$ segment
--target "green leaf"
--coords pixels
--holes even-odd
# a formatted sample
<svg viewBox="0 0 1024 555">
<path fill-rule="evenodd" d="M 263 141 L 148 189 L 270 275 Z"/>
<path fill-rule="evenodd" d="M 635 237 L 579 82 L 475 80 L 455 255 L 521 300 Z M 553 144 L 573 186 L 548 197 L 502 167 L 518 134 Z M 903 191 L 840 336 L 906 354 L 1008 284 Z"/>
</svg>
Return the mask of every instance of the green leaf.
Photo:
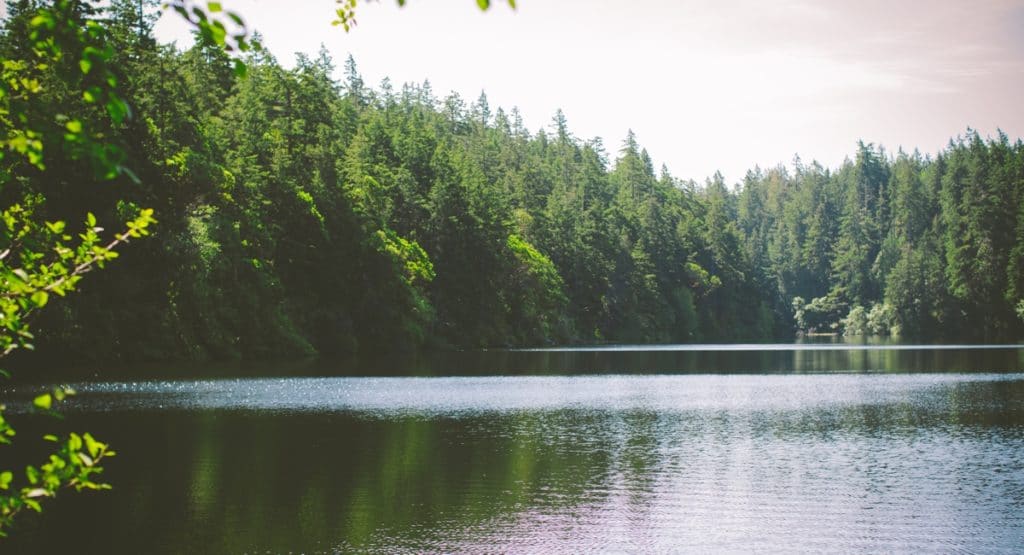
<svg viewBox="0 0 1024 555">
<path fill-rule="evenodd" d="M 85 92 L 89 97 L 85 99 L 90 102 L 99 101 L 103 99 L 106 95 L 102 88 L 96 85 L 87 88 Z"/>
<path fill-rule="evenodd" d="M 34 398 L 33 403 L 35 407 L 45 410 L 49 410 L 52 405 L 52 397 L 49 393 L 38 396 Z"/>
<path fill-rule="evenodd" d="M 5 471 L 0 474 L 0 489 L 7 490 L 10 484 L 13 479 L 13 473 L 9 471 Z"/>
<path fill-rule="evenodd" d="M 53 15 L 47 12 L 41 12 L 30 20 L 30 27 L 38 27 L 43 26 L 52 27 L 53 19 Z"/>
<path fill-rule="evenodd" d="M 106 447 L 106 445 L 95 440 L 89 433 L 83 434 L 83 439 L 85 443 L 86 449 L 93 458 L 97 457 Z"/>
<path fill-rule="evenodd" d="M 68 131 L 74 134 L 81 133 L 83 128 L 81 121 L 77 120 L 70 120 L 65 126 Z"/>
<path fill-rule="evenodd" d="M 31 295 L 31 299 L 34 304 L 39 308 L 43 307 L 47 304 L 48 298 L 48 292 L 39 290 L 35 292 Z"/>
<path fill-rule="evenodd" d="M 116 123 L 120 123 L 130 115 L 130 110 L 127 104 L 123 100 L 117 99 L 112 99 L 106 103 L 106 109 L 112 120 Z"/>
<path fill-rule="evenodd" d="M 208 10 L 212 13 L 217 13 L 222 11 L 222 6 L 221 2 L 208 2 L 207 5 Z"/>
</svg>

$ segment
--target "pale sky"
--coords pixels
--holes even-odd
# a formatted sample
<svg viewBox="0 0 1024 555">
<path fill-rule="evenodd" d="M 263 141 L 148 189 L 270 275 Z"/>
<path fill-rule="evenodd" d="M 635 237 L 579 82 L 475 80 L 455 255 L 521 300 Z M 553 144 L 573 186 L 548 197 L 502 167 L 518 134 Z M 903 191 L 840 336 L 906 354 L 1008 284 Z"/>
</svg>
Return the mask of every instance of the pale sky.
<svg viewBox="0 0 1024 555">
<path fill-rule="evenodd" d="M 375 87 L 387 76 L 396 85 L 429 79 L 439 99 L 456 90 L 468 103 L 486 91 L 492 109 L 518 106 L 530 131 L 548 127 L 556 109 L 563 108 L 573 132 L 582 139 L 600 136 L 614 159 L 630 127 L 657 164 L 665 163 L 676 177 L 701 180 L 720 169 L 730 183 L 741 179 L 748 168 L 791 162 L 795 154 L 834 168 L 854 152 L 857 139 L 932 154 L 969 126 L 989 136 L 1001 128 L 1014 139 L 1024 134 L 1024 0 L 930 1 L 866 0 L 627 0 L 518 0 L 515 12 L 499 0 L 484 14 L 473 0 L 409 0 L 403 9 L 392 0 L 358 6 L 358 26 L 348 33 L 330 25 L 335 4 L 332 0 L 222 0 L 225 7 L 240 13 L 284 66 L 292 66 L 295 51 L 314 55 L 324 43 L 340 69 L 351 52 L 365 81 Z M 157 26 L 157 37 L 184 47 L 191 43 L 179 18 L 170 13 Z"/>
</svg>

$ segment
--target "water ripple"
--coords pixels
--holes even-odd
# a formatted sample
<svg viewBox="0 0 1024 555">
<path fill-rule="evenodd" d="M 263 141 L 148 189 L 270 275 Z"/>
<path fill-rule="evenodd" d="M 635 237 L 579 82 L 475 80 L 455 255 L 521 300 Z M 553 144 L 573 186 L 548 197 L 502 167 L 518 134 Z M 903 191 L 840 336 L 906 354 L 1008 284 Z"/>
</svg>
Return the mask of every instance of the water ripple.
<svg viewBox="0 0 1024 555">
<path fill-rule="evenodd" d="M 111 476 L 123 497 L 111 506 L 137 508 L 87 523 L 90 531 L 112 519 L 120 528 L 96 533 L 115 551 L 132 552 L 116 542 L 138 530 L 147 552 L 253 552 L 424 553 L 935 552 L 1017 553 L 1024 544 L 1024 374 L 574 376 L 560 377 L 337 378 L 82 383 L 71 407 L 117 430 L 139 421 L 132 434 L 136 476 Z M 171 505 L 186 490 L 185 518 L 171 519 L 162 507 Z M 166 480 L 169 492 L 132 506 L 130 496 L 160 488 Z M 7 397 L 31 399 L 29 390 L 8 389 Z M 170 481 L 151 468 L 185 474 Z"/>
</svg>

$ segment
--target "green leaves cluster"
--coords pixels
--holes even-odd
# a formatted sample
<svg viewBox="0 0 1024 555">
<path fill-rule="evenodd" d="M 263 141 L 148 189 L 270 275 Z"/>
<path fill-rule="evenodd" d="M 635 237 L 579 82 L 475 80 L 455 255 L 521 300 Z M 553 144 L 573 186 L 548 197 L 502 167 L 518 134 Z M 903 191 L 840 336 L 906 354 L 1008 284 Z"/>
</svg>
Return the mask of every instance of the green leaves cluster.
<svg viewBox="0 0 1024 555">
<path fill-rule="evenodd" d="M 95 215 L 87 213 L 85 230 L 73 236 L 62 219 L 46 220 L 47 196 L 41 188 L 24 186 L 32 175 L 48 180 L 47 159 L 66 163 L 82 160 L 95 170 L 97 179 L 111 179 L 124 174 L 134 177 L 120 162 L 122 154 L 97 127 L 102 123 L 121 125 L 131 113 L 119 90 L 119 79 L 111 63 L 114 52 L 104 25 L 89 17 L 90 11 L 79 2 L 59 0 L 45 6 L 21 5 L 11 8 L 4 37 L 7 43 L 0 86 L 0 135 L 6 148 L 0 150 L 0 186 L 9 204 L 0 215 L 0 357 L 19 347 L 30 347 L 33 336 L 27 327 L 30 314 L 46 305 L 53 294 L 62 297 L 72 291 L 84 273 L 118 256 L 114 249 L 127 240 L 148 235 L 148 227 L 155 222 L 152 209 L 139 210 L 127 223 L 127 230 L 104 242 Z M 72 116 L 93 106 L 103 108 L 108 120 Z M 64 103 L 52 106 L 57 90 L 63 95 Z"/>
<path fill-rule="evenodd" d="M 894 315 L 891 307 L 884 303 L 876 303 L 868 311 L 862 306 L 855 306 L 850 311 L 840 322 L 844 335 L 853 336 L 878 336 L 899 335 L 899 330 L 894 325 Z"/>
<path fill-rule="evenodd" d="M 61 221 L 38 223 L 31 209 L 16 204 L 3 211 L 0 220 L 0 244 L 7 246 L 0 255 L 0 356 L 5 356 L 17 348 L 32 348 L 33 335 L 29 330 L 29 318 L 33 312 L 44 307 L 52 294 L 62 297 L 73 291 L 83 275 L 94 267 L 103 268 L 106 262 L 118 257 L 115 247 L 132 238 L 147 236 L 149 226 L 155 222 L 152 209 L 142 209 L 136 218 L 128 222 L 126 231 L 116 235 L 107 243 L 102 242 L 100 234 L 103 230 L 90 212 L 87 216 L 84 230 L 75 237 L 65 232 L 65 223 Z"/>
<path fill-rule="evenodd" d="M 45 91 L 54 88 L 76 91 L 84 105 L 101 107 L 115 125 L 123 123 L 130 114 L 130 109 L 118 91 L 119 76 L 110 62 L 114 52 L 108 41 L 105 27 L 96 21 L 86 18 L 86 12 L 79 2 L 60 0 L 49 5 L 11 14 L 8 25 L 21 25 L 25 35 L 18 51 L 4 58 L 0 83 L 0 147 L 1 177 L 6 184 L 16 170 L 16 161 L 5 160 L 7 153 L 13 153 L 38 170 L 47 169 L 44 151 L 55 152 L 89 162 L 96 174 L 108 180 L 128 171 L 121 163 L 121 151 L 104 139 L 103 131 L 70 114 L 82 111 L 81 104 L 70 110 L 54 110 L 45 99 Z"/>
<path fill-rule="evenodd" d="M 170 0 L 163 5 L 174 11 L 195 28 L 200 40 L 209 45 L 230 53 L 243 53 L 262 49 L 258 40 L 253 37 L 244 20 L 238 12 L 224 10 L 222 3 L 218 1 L 196 2 L 189 0 Z M 243 60 L 236 57 L 232 62 L 235 74 L 240 77 L 246 74 L 247 68 Z"/>
<path fill-rule="evenodd" d="M 106 181 L 122 176 L 137 182 L 136 176 L 122 164 L 124 152 L 109 140 L 110 132 L 128 123 L 131 112 L 120 91 L 121 82 L 113 60 L 115 52 L 105 25 L 97 21 L 90 5 L 68 0 L 58 0 L 45 5 L 24 1 L 10 6 L 3 36 L 3 61 L 0 79 L 0 195 L 6 207 L 0 213 L 0 359 L 19 348 L 32 349 L 35 337 L 30 327 L 34 316 L 55 296 L 63 297 L 74 291 L 84 274 L 119 256 L 115 249 L 129 239 L 143 237 L 155 221 L 152 210 L 132 208 L 124 231 L 105 239 L 93 212 L 85 214 L 85 229 L 75 234 L 59 216 L 50 189 L 33 184 L 58 179 L 62 169 Z M 42 499 L 54 497 L 60 489 L 104 489 L 110 486 L 94 481 L 102 469 L 100 462 L 114 452 L 88 434 L 70 434 L 65 440 L 49 434 L 43 439 L 56 444 L 46 463 L 24 467 L 24 480 L 10 470 L 0 471 L 0 536 L 8 532 L 16 515 L 26 508 L 40 512 Z M 74 392 L 59 388 L 34 398 L 35 409 L 52 414 L 54 404 Z M 8 444 L 16 432 L 0 413 L 0 443 Z M 79 215 L 85 210 L 80 206 L 72 206 Z"/>
<path fill-rule="evenodd" d="M 45 499 L 56 497 L 61 490 L 72 489 L 76 491 L 109 489 L 110 485 L 96 480 L 103 470 L 100 462 L 116 454 L 108 445 L 98 441 L 90 433 L 78 434 L 73 432 L 63 438 L 50 434 L 44 436 L 43 440 L 54 444 L 54 450 L 42 464 L 25 466 L 22 471 L 0 470 L 0 537 L 6 536 L 13 526 L 15 517 L 26 509 L 37 512 L 42 510 L 41 502 Z M 50 411 L 54 401 L 62 400 L 67 395 L 74 394 L 70 390 L 58 388 L 51 393 L 38 396 L 33 403 L 39 410 Z M 15 432 L 0 413 L 0 444 L 9 445 Z"/>
</svg>

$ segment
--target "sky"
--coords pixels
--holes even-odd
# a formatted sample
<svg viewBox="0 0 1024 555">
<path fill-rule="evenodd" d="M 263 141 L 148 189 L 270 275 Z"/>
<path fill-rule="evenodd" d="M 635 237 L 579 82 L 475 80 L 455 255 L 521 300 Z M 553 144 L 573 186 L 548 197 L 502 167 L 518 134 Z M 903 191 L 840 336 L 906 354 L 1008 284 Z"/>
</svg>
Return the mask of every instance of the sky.
<svg viewBox="0 0 1024 555">
<path fill-rule="evenodd" d="M 482 13 L 473 0 L 410 0 L 400 9 L 395 0 L 362 3 L 357 7 L 357 26 L 348 33 L 333 25 L 333 0 L 223 0 L 224 7 L 241 14 L 283 66 L 291 67 L 296 51 L 315 55 L 323 44 L 335 59 L 340 79 L 344 59 L 351 53 L 366 83 L 376 86 L 386 76 L 395 84 L 429 81 L 438 98 L 454 90 L 469 102 L 485 91 L 492 109 L 518 107 L 531 131 L 549 127 L 556 110 L 562 108 L 575 135 L 581 139 L 601 137 L 613 160 L 630 128 L 657 165 L 666 164 L 675 177 L 701 180 L 720 170 L 728 182 L 740 181 L 749 168 L 790 164 L 796 155 L 834 168 L 855 151 L 857 140 L 932 154 L 970 127 L 989 137 L 1001 129 L 1014 139 L 1024 136 L 1024 0 L 775 0 L 517 0 L 515 11 L 501 0 Z M 187 28 L 175 14 L 166 14 L 156 27 L 159 40 L 190 45 Z"/>
</svg>

